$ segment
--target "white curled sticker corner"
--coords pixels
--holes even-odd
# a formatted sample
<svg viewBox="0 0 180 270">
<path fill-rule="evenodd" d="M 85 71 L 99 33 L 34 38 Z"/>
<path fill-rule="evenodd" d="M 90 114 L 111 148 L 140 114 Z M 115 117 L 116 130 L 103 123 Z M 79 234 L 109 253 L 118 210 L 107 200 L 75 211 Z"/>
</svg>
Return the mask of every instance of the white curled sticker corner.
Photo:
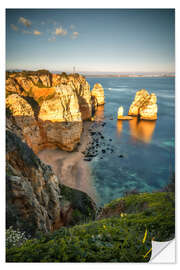
<svg viewBox="0 0 180 270">
<path fill-rule="evenodd" d="M 149 263 L 175 263 L 175 239 L 172 239 L 174 240 L 164 242 L 152 241 L 152 250 L 151 257 Z"/>
</svg>

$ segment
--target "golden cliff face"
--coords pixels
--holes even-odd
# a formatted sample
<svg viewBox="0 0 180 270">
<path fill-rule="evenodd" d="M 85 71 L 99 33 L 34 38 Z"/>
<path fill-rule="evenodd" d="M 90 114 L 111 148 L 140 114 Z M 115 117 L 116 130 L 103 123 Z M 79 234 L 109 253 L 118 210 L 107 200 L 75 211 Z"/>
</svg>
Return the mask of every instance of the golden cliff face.
<svg viewBox="0 0 180 270">
<path fill-rule="evenodd" d="M 94 99 L 96 99 L 97 103 L 97 106 L 102 105 L 106 104 L 105 103 L 104 92 L 104 90 L 101 84 L 97 83 L 96 83 L 93 88 L 91 92 L 91 94 Z"/>
<path fill-rule="evenodd" d="M 79 105 L 77 96 L 73 90 L 69 85 L 61 85 L 56 91 L 55 95 L 52 99 L 44 101 L 41 106 L 38 118 L 40 124 L 44 131 L 46 137 L 45 139 L 49 144 L 53 144 L 62 149 L 68 151 L 72 151 L 80 140 L 81 135 L 82 131 L 82 122 L 81 113 L 79 109 Z"/>
<path fill-rule="evenodd" d="M 63 150 L 70 151 L 74 150 L 76 146 L 80 141 L 83 125 L 82 121 L 91 118 L 92 114 L 92 102 L 90 88 L 89 84 L 84 77 L 78 74 L 68 76 L 65 74 L 60 75 L 58 74 L 44 74 L 40 76 L 31 73 L 27 75 L 19 73 L 21 74 L 16 74 L 13 78 L 9 76 L 6 82 L 7 93 L 6 106 L 11 112 L 14 118 L 15 124 L 21 131 L 24 140 L 33 150 L 36 153 L 47 147 L 53 148 L 58 147 Z M 12 127 L 13 126 L 12 119 L 8 119 L 7 124 Z M 35 101 L 36 106 L 33 105 Z"/>
<path fill-rule="evenodd" d="M 28 145 L 36 154 L 39 150 L 40 146 L 42 142 L 42 139 L 40 135 L 40 129 L 37 120 L 35 119 L 34 112 L 31 106 L 26 100 L 26 99 L 16 94 L 11 94 L 13 95 L 9 95 L 6 99 L 6 106 L 11 112 L 13 117 L 14 123 L 15 126 L 21 130 L 22 137 L 23 139 Z M 12 126 L 12 123 L 7 123 L 10 125 Z"/>
<path fill-rule="evenodd" d="M 157 98 L 155 94 L 151 94 L 151 95 L 144 89 L 141 90 L 136 92 L 135 98 L 129 109 L 128 115 L 135 116 L 140 116 L 140 119 L 149 120 L 156 120 L 157 118 L 157 114 L 158 108 L 156 102 L 157 104 Z"/>
</svg>

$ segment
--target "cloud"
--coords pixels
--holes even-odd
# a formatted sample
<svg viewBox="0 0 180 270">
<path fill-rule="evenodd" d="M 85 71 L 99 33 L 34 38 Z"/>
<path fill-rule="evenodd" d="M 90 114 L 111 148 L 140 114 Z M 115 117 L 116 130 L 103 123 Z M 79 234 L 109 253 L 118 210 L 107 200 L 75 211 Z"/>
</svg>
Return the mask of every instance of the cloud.
<svg viewBox="0 0 180 270">
<path fill-rule="evenodd" d="M 73 32 L 72 37 L 71 35 L 72 39 L 76 39 L 79 35 L 79 32 Z"/>
<path fill-rule="evenodd" d="M 60 25 L 60 27 L 55 29 L 55 35 L 60 35 L 65 36 L 67 34 L 67 30 L 63 29 Z"/>
<path fill-rule="evenodd" d="M 18 27 L 16 25 L 12 24 L 10 25 L 11 27 L 14 31 L 18 31 Z"/>
<path fill-rule="evenodd" d="M 19 20 L 19 22 L 23 24 L 28 27 L 30 27 L 32 23 L 31 22 L 31 21 L 23 17 L 20 17 Z"/>
<path fill-rule="evenodd" d="M 32 32 L 31 31 L 23 30 L 21 31 L 25 34 L 32 34 Z"/>
<path fill-rule="evenodd" d="M 33 33 L 35 35 L 41 35 L 43 33 L 37 30 L 34 30 Z"/>
</svg>

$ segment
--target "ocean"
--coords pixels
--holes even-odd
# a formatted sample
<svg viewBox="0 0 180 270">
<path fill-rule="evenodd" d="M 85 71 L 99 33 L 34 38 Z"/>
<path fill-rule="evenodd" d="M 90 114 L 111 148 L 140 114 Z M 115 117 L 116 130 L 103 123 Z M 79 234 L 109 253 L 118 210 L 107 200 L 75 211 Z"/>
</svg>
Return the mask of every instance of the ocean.
<svg viewBox="0 0 180 270">
<path fill-rule="evenodd" d="M 98 155 L 88 162 L 91 170 L 92 180 L 99 197 L 100 205 L 104 205 L 114 199 L 121 197 L 127 192 L 133 191 L 142 192 L 151 192 L 160 190 L 166 186 L 175 170 L 175 78 L 169 77 L 162 77 L 144 78 L 86 78 L 92 88 L 95 83 L 101 83 L 104 89 L 105 97 L 105 105 L 99 107 L 95 116 L 106 124 L 100 128 L 104 138 L 101 143 Z M 136 92 L 141 89 L 145 89 L 150 93 L 154 93 L 157 95 L 158 113 L 158 121 L 139 121 L 135 118 L 129 121 L 123 121 L 117 120 L 117 111 L 120 106 L 124 106 L 124 115 L 128 114 L 129 107 L 134 99 Z"/>
</svg>

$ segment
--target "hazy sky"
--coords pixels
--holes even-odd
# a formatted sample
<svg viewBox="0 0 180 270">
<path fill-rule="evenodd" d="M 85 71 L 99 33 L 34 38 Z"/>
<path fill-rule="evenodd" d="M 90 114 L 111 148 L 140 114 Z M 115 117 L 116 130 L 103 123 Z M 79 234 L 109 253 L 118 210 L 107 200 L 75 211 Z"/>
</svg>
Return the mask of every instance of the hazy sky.
<svg viewBox="0 0 180 270">
<path fill-rule="evenodd" d="M 6 65 L 7 69 L 39 69 L 43 68 L 51 70 L 72 71 L 74 65 L 77 71 L 81 71 L 124 72 L 174 72 L 174 45 L 174 38 L 174 9 L 107 9 L 84 9 L 8 9 L 6 13 Z"/>
</svg>

